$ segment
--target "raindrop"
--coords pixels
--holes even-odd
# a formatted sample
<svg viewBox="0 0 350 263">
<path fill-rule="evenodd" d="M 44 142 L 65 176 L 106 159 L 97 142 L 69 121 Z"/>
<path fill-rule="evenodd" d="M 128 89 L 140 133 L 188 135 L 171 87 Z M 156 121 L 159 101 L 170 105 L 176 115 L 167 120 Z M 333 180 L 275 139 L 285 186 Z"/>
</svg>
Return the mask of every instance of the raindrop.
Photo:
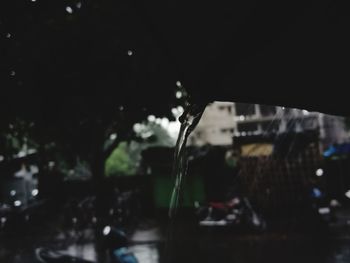
<svg viewBox="0 0 350 263">
<path fill-rule="evenodd" d="M 103 230 L 103 235 L 107 236 L 111 231 L 111 227 L 110 226 L 106 226 Z"/>
<path fill-rule="evenodd" d="M 31 0 L 32 2 L 36 2 L 36 0 Z"/>
<path fill-rule="evenodd" d="M 310 112 L 306 110 L 302 110 L 302 112 L 304 115 L 308 115 L 309 113 Z"/>
<path fill-rule="evenodd" d="M 33 189 L 32 192 L 32 196 L 37 196 L 39 192 L 38 189 Z"/>
<path fill-rule="evenodd" d="M 113 140 L 115 140 L 117 138 L 117 134 L 115 133 L 114 133 L 110 135 L 110 139 Z"/>
<path fill-rule="evenodd" d="M 129 50 L 127 52 L 128 56 L 132 56 L 133 55 L 133 51 Z"/>
<path fill-rule="evenodd" d="M 16 72 L 15 71 L 11 71 L 10 74 L 11 76 L 15 76 L 16 74 Z"/>
<path fill-rule="evenodd" d="M 11 38 L 12 35 L 9 33 L 7 33 L 6 36 L 6 38 Z"/>
<path fill-rule="evenodd" d="M 318 209 L 319 214 L 324 215 L 325 214 L 329 214 L 330 212 L 330 211 L 329 207 L 322 207 Z"/>
<path fill-rule="evenodd" d="M 178 99 L 182 97 L 182 92 L 181 91 L 177 91 L 176 94 L 176 98 L 178 98 Z"/>
<path fill-rule="evenodd" d="M 319 168 L 321 169 L 317 169 L 316 171 L 316 175 L 319 177 L 323 175 L 323 169 Z"/>
<path fill-rule="evenodd" d="M 245 118 L 242 114 L 240 117 L 239 115 L 239 120 L 242 121 L 246 120 L 245 119 Z"/>
<path fill-rule="evenodd" d="M 73 13 L 73 9 L 69 6 L 68 7 L 67 5 L 66 10 L 69 14 L 72 14 Z"/>
<path fill-rule="evenodd" d="M 176 84 L 176 86 L 180 88 L 181 86 L 182 88 L 182 85 L 180 81 L 177 81 Z"/>
<path fill-rule="evenodd" d="M 79 1 L 76 5 L 77 8 L 80 9 L 82 5 L 81 1 L 80 3 Z"/>
</svg>

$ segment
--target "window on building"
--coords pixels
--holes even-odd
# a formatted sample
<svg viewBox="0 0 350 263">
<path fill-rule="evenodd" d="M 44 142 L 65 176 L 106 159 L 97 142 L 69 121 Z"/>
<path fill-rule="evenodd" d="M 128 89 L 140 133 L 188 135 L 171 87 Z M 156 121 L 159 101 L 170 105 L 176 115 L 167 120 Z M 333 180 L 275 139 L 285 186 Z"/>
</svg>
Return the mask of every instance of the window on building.
<svg viewBox="0 0 350 263">
<path fill-rule="evenodd" d="M 254 132 L 258 130 L 258 124 L 256 123 L 239 123 L 238 126 L 238 131 L 241 132 Z"/>
<path fill-rule="evenodd" d="M 261 123 L 262 132 L 263 132 L 267 133 L 265 132 L 277 133 L 279 131 L 280 125 L 280 121 L 276 120 L 272 122 L 270 121 L 266 121 Z"/>
<path fill-rule="evenodd" d="M 306 118 L 302 121 L 301 125 L 302 123 L 302 128 L 308 130 L 316 129 L 317 127 L 317 123 L 316 119 L 312 118 Z"/>
<path fill-rule="evenodd" d="M 275 115 L 276 113 L 276 108 L 275 106 L 263 105 L 259 105 L 261 114 L 263 115 L 261 116 L 268 116 Z"/>
<path fill-rule="evenodd" d="M 255 113 L 255 105 L 253 104 L 239 103 L 235 103 L 236 113 L 239 117 L 241 115 L 245 116 L 250 115 L 254 115 Z"/>
<path fill-rule="evenodd" d="M 292 109 L 290 108 L 285 108 L 283 110 L 285 115 L 286 114 L 291 114 L 292 113 Z"/>
<path fill-rule="evenodd" d="M 290 120 L 287 122 L 286 129 L 287 127 L 287 131 L 295 131 L 296 129 L 297 124 L 298 120 Z"/>
<path fill-rule="evenodd" d="M 220 111 L 229 111 L 227 112 L 232 113 L 232 105 L 219 105 L 218 108 Z"/>
<path fill-rule="evenodd" d="M 229 128 L 223 128 L 220 130 L 222 134 L 223 133 L 233 134 L 234 130 L 235 129 Z"/>
</svg>

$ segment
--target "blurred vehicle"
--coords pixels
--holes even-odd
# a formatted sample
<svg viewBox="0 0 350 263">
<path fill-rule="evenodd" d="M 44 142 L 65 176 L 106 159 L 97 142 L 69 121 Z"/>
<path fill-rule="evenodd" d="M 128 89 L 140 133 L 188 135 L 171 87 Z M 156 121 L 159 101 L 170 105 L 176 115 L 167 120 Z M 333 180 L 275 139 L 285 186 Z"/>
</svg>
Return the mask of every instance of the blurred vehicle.
<svg viewBox="0 0 350 263">
<path fill-rule="evenodd" d="M 199 225 L 204 227 L 217 226 L 244 227 L 248 229 L 257 231 L 261 231 L 265 230 L 266 226 L 264 219 L 255 212 L 251 205 L 249 201 L 246 197 L 240 197 L 236 196 L 232 198 L 225 202 L 209 202 L 209 205 L 201 206 L 197 203 L 195 204 L 197 217 L 199 222 Z"/>
</svg>

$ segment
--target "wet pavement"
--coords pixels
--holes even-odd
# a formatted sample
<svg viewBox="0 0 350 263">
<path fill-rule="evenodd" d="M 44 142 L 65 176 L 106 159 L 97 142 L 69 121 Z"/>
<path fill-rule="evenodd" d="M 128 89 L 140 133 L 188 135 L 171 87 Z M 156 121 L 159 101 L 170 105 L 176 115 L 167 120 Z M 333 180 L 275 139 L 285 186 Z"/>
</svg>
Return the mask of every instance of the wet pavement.
<svg viewBox="0 0 350 263">
<path fill-rule="evenodd" d="M 155 222 L 147 227 L 141 227 L 130 234 L 130 248 L 140 263 L 206 262 L 210 263 L 215 262 L 254 263 L 263 262 L 276 263 L 285 262 L 290 263 L 298 262 L 341 263 L 350 262 L 350 240 L 348 218 L 344 213 L 342 221 L 332 228 L 328 235 L 306 235 L 302 233 L 272 233 L 268 232 L 259 234 L 239 234 L 223 229 L 205 229 L 193 228 L 193 225 L 180 222 L 175 226 Z M 0 234 L 0 262 L 9 263 L 36 263 L 35 250 L 43 246 L 58 249 L 67 254 L 94 261 L 98 258 L 93 231 L 88 229 L 79 233 L 72 231 L 60 232 L 52 223 L 51 227 L 47 225 L 41 227 L 41 231 L 28 233 L 22 236 Z M 172 238 L 169 239 L 169 230 L 173 232 Z"/>
</svg>

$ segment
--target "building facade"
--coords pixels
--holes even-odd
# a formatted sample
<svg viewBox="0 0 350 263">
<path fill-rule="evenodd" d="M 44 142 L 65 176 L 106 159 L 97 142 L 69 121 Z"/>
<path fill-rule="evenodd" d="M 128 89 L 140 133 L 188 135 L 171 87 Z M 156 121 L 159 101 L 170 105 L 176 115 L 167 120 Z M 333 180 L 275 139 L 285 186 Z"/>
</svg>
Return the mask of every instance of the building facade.
<svg viewBox="0 0 350 263">
<path fill-rule="evenodd" d="M 189 139 L 189 144 L 194 145 L 201 146 L 206 144 L 217 145 L 231 145 L 233 135 L 236 129 L 237 124 L 234 117 L 235 115 L 235 108 L 233 103 L 225 102 L 216 102 L 207 106 L 207 107 L 198 125 L 191 135 Z"/>
<path fill-rule="evenodd" d="M 200 146 L 207 144 L 216 145 L 231 145 L 233 141 L 233 137 L 275 133 L 283 133 L 288 131 L 301 132 L 308 130 L 318 130 L 320 135 L 321 142 L 326 146 L 333 143 L 341 143 L 347 141 L 348 136 L 344 122 L 344 118 L 341 117 L 328 115 L 316 112 L 311 112 L 304 110 L 286 108 L 282 107 L 253 104 L 224 102 L 214 102 L 207 107 L 199 124 L 189 139 L 189 144 Z"/>
</svg>

